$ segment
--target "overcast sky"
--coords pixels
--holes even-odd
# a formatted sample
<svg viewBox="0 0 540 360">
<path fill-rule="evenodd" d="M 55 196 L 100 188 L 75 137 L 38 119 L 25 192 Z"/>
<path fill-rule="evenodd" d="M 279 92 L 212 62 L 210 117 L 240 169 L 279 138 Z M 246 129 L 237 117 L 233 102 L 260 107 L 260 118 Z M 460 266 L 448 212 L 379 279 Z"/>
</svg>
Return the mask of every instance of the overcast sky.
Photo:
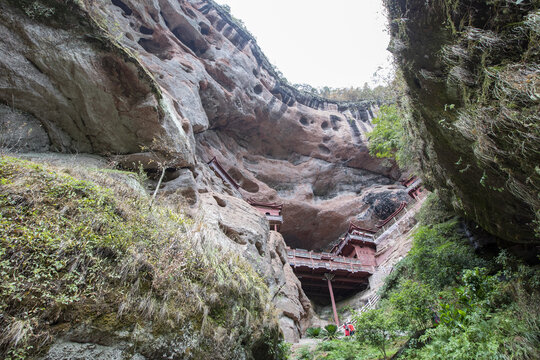
<svg viewBox="0 0 540 360">
<path fill-rule="evenodd" d="M 365 82 L 372 83 L 374 74 L 380 66 L 389 70 L 391 55 L 386 51 L 389 41 L 389 36 L 386 30 L 386 20 L 383 10 L 382 0 L 335 0 L 331 1 L 315 0 L 217 0 L 218 3 L 229 5 L 234 16 L 242 20 L 248 29 L 256 38 L 259 45 L 272 63 L 277 66 L 291 83 L 306 83 L 316 87 L 328 86 L 335 87 L 363 86 Z"/>
</svg>

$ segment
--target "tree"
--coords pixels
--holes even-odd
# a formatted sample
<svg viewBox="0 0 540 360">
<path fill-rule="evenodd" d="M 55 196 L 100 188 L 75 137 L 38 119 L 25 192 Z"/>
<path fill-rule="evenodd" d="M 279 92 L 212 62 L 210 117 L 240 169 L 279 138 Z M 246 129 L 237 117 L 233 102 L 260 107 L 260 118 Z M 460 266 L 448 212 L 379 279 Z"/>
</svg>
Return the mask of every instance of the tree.
<svg viewBox="0 0 540 360">
<path fill-rule="evenodd" d="M 436 290 L 441 290 L 450 285 L 450 286 L 457 282 L 461 276 L 460 273 L 467 269 L 471 269 L 478 266 L 482 267 L 487 266 L 487 262 L 474 254 L 466 238 L 459 232 L 457 220 L 451 220 L 444 223 L 431 226 L 420 226 L 414 235 L 413 246 L 408 255 L 415 278 L 429 285 Z"/>
<path fill-rule="evenodd" d="M 300 84 L 293 84 L 292 86 L 298 90 L 301 91 L 315 95 L 318 95 L 318 90 L 312 86 L 308 84 L 304 83 Z"/>
<path fill-rule="evenodd" d="M 373 131 L 368 134 L 369 144 L 369 150 L 371 154 L 379 158 L 396 158 L 396 154 L 401 145 L 404 131 L 400 121 L 400 117 L 398 107 L 393 104 L 391 105 L 385 105 L 381 106 L 379 114 L 373 121 L 374 127 Z"/>
<path fill-rule="evenodd" d="M 388 344 L 395 336 L 396 325 L 391 316 L 382 309 L 372 309 L 356 315 L 354 317 L 356 324 L 356 333 L 355 335 L 358 341 L 375 346 L 381 353 L 384 359 L 387 359 L 386 350 Z"/>
<path fill-rule="evenodd" d="M 411 280 L 402 280 L 399 285 L 398 290 L 392 293 L 389 300 L 393 310 L 393 315 L 398 326 L 402 329 L 414 332 L 424 329 L 432 325 L 435 304 L 434 291 L 428 286 L 419 282 Z"/>
</svg>

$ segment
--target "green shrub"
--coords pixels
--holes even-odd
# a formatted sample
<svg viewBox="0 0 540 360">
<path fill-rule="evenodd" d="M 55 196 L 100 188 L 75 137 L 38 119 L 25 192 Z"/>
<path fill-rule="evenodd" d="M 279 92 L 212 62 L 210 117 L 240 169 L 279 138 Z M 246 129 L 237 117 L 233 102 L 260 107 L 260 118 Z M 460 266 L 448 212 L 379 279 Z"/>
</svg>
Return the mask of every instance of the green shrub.
<svg viewBox="0 0 540 360">
<path fill-rule="evenodd" d="M 455 217 L 455 213 L 449 209 L 440 199 L 436 191 L 428 195 L 424 201 L 420 210 L 415 216 L 419 223 L 423 225 L 429 225 L 440 224 L 450 220 L 451 218 Z"/>
<path fill-rule="evenodd" d="M 419 340 L 421 346 L 405 351 L 407 359 L 530 359 L 536 359 L 540 354 L 540 295 L 538 290 L 526 289 L 524 275 L 528 276 L 531 269 L 521 274 L 513 273 L 511 282 L 500 282 L 501 275 L 490 276 L 485 268 L 465 269 L 460 281 L 464 284 L 446 292 L 439 305 L 440 324 L 434 328 L 428 329 Z M 509 295 L 512 301 L 507 301 Z M 503 297 L 506 301 L 500 301 Z"/>
<path fill-rule="evenodd" d="M 346 338 L 323 341 L 318 344 L 315 349 L 310 348 L 310 346 L 304 346 L 296 350 L 294 360 L 304 360 L 323 360 L 371 360 L 378 359 L 380 355 L 380 352 L 377 348 L 365 343 L 359 342 L 355 338 L 347 337 Z M 395 353 L 397 349 L 402 345 L 402 340 L 396 341 L 388 341 L 387 354 L 389 356 Z"/>
<path fill-rule="evenodd" d="M 392 292 L 396 290 L 399 284 L 402 279 L 411 279 L 413 276 L 413 267 L 409 256 L 407 256 L 400 260 L 394 267 L 391 273 L 385 278 L 384 283 L 379 292 L 382 299 L 388 298 Z"/>
<path fill-rule="evenodd" d="M 372 309 L 356 315 L 354 317 L 356 328 L 355 338 L 360 342 L 374 346 L 380 351 L 384 359 L 387 359 L 387 352 L 389 344 L 396 336 L 397 325 L 389 312 L 382 309 Z"/>
<path fill-rule="evenodd" d="M 395 158 L 397 151 L 402 146 L 403 128 L 400 122 L 400 115 L 398 107 L 395 105 L 384 105 L 380 107 L 379 115 L 373 119 L 374 129 L 368 134 L 369 144 L 369 150 L 371 154 L 379 158 Z"/>
<path fill-rule="evenodd" d="M 333 324 L 330 324 L 325 326 L 323 331 L 322 332 L 322 336 L 324 340 L 332 340 L 337 338 L 338 336 L 338 328 L 337 326 Z"/>
<path fill-rule="evenodd" d="M 297 360 L 310 360 L 314 359 L 314 355 L 313 352 L 308 345 L 304 346 L 303 346 L 297 350 L 296 359 Z"/>
<path fill-rule="evenodd" d="M 396 327 L 412 335 L 407 348 L 403 350 L 400 358 L 413 359 L 540 359 L 540 272 L 538 266 L 526 266 L 506 251 L 502 251 L 495 261 L 487 261 L 475 255 L 467 241 L 459 231 L 456 219 L 433 197 L 426 208 L 423 223 L 414 235 L 413 246 L 407 257 L 398 263 L 391 275 L 387 277 L 381 295 L 388 300 L 379 304 L 381 313 L 392 314 L 392 323 L 386 325 L 385 331 L 392 332 Z M 434 309 L 439 317 L 439 325 L 431 323 Z M 502 270 L 494 276 L 495 269 Z M 429 213 L 435 214 L 430 218 Z"/>
<path fill-rule="evenodd" d="M 402 280 L 397 290 L 392 293 L 389 299 L 389 303 L 392 309 L 392 314 L 396 323 L 401 329 L 413 332 L 419 331 L 431 326 L 434 315 L 434 310 L 436 307 L 436 303 L 434 291 L 427 285 L 411 280 Z"/>
<path fill-rule="evenodd" d="M 317 355 L 316 359 L 341 360 L 353 360 L 368 359 L 378 354 L 377 350 L 372 349 L 356 341 L 351 341 L 347 338 L 342 340 L 338 340 L 326 341 L 320 344 L 317 348 Z"/>
<path fill-rule="evenodd" d="M 276 359 L 278 360 L 282 360 L 289 359 L 291 354 L 291 350 L 292 344 L 288 342 L 282 341 L 278 343 L 278 346 L 276 352 Z"/>
<path fill-rule="evenodd" d="M 322 329 L 319 327 L 311 327 L 306 330 L 306 335 L 311 338 L 318 338 L 321 334 Z"/>
<path fill-rule="evenodd" d="M 422 226 L 415 232 L 413 246 L 408 256 L 412 271 L 417 279 L 430 285 L 435 289 L 441 290 L 446 286 L 454 284 L 461 276 L 462 270 L 477 267 L 484 267 L 488 265 L 488 262 L 476 256 L 467 241 L 458 231 L 458 222 L 454 220 L 443 223 L 430 226 Z"/>
<path fill-rule="evenodd" d="M 461 330 L 445 325 L 441 325 L 433 329 L 428 330 L 421 340 L 426 341 L 425 347 L 410 353 L 408 358 L 413 359 L 451 359 L 460 360 L 481 359 L 485 360 L 500 359 L 506 359 L 501 350 L 501 345 L 504 339 L 504 335 L 493 331 L 493 328 L 499 326 L 502 319 L 498 318 L 487 319 L 481 316 L 477 312 L 468 316 L 471 320 L 470 324 L 465 327 Z"/>
<path fill-rule="evenodd" d="M 391 274 L 385 279 L 385 283 L 381 289 L 380 294 L 383 298 L 387 298 L 399 286 L 401 279 L 409 279 L 422 282 L 431 287 L 436 291 L 442 290 L 447 286 L 454 285 L 461 275 L 463 269 L 467 269 L 490 266 L 490 262 L 486 261 L 475 254 L 459 227 L 457 219 L 453 213 L 447 209 L 436 194 L 430 194 L 426 200 L 417 216 L 421 225 L 413 235 L 413 246 L 408 255 L 397 264 Z"/>
<path fill-rule="evenodd" d="M 462 279 L 464 285 L 454 289 L 454 295 L 449 302 L 444 300 L 440 305 L 440 325 L 434 329 L 430 329 L 419 339 L 427 344 L 422 348 L 411 352 L 410 356 L 421 359 L 471 359 L 504 359 L 503 346 L 505 338 L 509 335 L 507 325 L 511 322 L 498 315 L 490 313 L 489 300 L 495 291 L 495 279 L 487 274 L 486 269 L 476 268 L 472 270 L 465 270 Z"/>
</svg>

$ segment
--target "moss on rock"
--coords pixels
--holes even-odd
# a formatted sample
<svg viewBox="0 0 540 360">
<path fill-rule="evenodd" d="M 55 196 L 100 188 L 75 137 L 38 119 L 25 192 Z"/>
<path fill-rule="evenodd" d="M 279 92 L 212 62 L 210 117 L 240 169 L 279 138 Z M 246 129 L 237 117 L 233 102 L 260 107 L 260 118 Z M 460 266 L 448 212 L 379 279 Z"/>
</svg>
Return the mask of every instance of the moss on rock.
<svg viewBox="0 0 540 360">
<path fill-rule="evenodd" d="M 540 196 L 540 178 L 538 168 L 540 156 L 540 49 L 538 45 L 538 1 L 482 1 L 440 0 L 428 3 L 420 1 L 385 0 L 391 21 L 393 49 L 409 88 L 413 120 L 408 129 L 419 145 L 414 150 L 421 163 L 424 179 L 434 188 L 438 189 L 441 197 L 468 218 L 472 219 L 492 234 L 512 243 L 538 243 L 539 220 Z"/>
<path fill-rule="evenodd" d="M 0 300 L 2 339 L 0 343 L 0 353 L 4 358 L 34 357 L 45 352 L 50 344 L 60 337 L 104 345 L 123 344 L 123 351 L 152 358 L 166 356 L 185 359 L 211 354 L 217 358 L 224 353 L 236 354 L 232 358 L 253 359 L 253 348 L 262 341 L 269 344 L 268 352 L 273 350 L 279 340 L 279 332 L 266 285 L 249 264 L 235 254 L 215 250 L 205 251 L 196 246 L 203 236 L 200 225 L 174 211 L 157 206 L 149 210 L 148 199 L 135 190 L 109 177 L 109 172 L 70 170 L 71 176 L 56 168 L 4 156 L 0 160 Z M 259 329 L 269 329 L 273 339 L 268 340 L 267 332 Z"/>
</svg>

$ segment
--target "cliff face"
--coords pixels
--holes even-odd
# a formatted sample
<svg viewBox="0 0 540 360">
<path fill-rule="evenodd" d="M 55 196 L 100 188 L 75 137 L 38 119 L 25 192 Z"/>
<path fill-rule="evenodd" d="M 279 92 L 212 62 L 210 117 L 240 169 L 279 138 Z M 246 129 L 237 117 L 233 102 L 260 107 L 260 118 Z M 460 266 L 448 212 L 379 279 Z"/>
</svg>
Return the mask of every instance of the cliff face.
<svg viewBox="0 0 540 360">
<path fill-rule="evenodd" d="M 43 1 L 2 2 L 2 34 L 0 67 L 2 71 L 0 100 L 5 104 L 6 117 L 20 120 L 11 123 L 10 129 L 22 127 L 21 116 L 28 123 L 36 124 L 34 134 L 45 132 L 46 146 L 54 151 L 83 152 L 114 156 L 119 164 L 129 168 L 141 161 L 148 171 L 163 166 L 171 171 L 166 178 L 169 193 L 182 193 L 189 204 L 196 206 L 199 193 L 211 190 L 228 191 L 204 164 L 214 156 L 242 187 L 242 196 L 259 201 L 285 203 L 282 233 L 289 244 L 308 249 L 325 247 L 345 230 L 350 220 L 360 221 L 369 226 L 392 213 L 406 194 L 395 183 L 400 174 L 394 165 L 386 165 L 368 155 L 364 134 L 372 128 L 371 121 L 378 107 L 369 103 L 353 104 L 336 103 L 301 93 L 281 82 L 251 36 L 234 22 L 229 15 L 211 1 L 132 1 L 128 0 L 67 2 Z M 9 141 L 30 148 L 15 130 Z"/>
<path fill-rule="evenodd" d="M 281 235 L 269 232 L 267 221 L 242 199 L 284 203 L 284 224 L 281 231 L 289 245 L 305 248 L 323 248 L 345 231 L 351 219 L 369 226 L 379 219 L 387 217 L 407 195 L 395 182 L 400 174 L 395 166 L 370 157 L 365 142 L 365 132 L 371 129 L 377 106 L 369 103 L 354 104 L 336 103 L 301 93 L 279 81 L 274 71 L 250 35 L 236 24 L 227 13 L 210 1 L 144 0 L 61 1 L 57 0 L 0 1 L 0 129 L 0 147 L 21 151 L 83 153 L 98 155 L 123 168 L 138 169 L 140 164 L 150 176 L 166 171 L 159 195 L 169 203 L 180 204 L 197 219 L 201 219 L 214 240 L 206 245 L 243 255 L 263 279 L 278 313 L 279 324 L 288 341 L 295 341 L 310 322 L 313 313 L 310 303 L 288 264 Z M 76 333 L 60 332 L 67 342 L 57 341 L 48 356 L 55 358 L 66 345 L 73 353 L 82 352 L 92 358 L 96 343 L 109 348 L 100 350 L 119 353 L 118 343 L 137 341 L 136 334 L 122 332 L 120 338 L 104 329 L 96 339 L 91 326 Z M 226 184 L 205 163 L 215 156 L 241 187 L 238 192 Z M 258 337 L 265 352 L 277 336 L 273 331 L 270 338 Z M 275 329 L 271 318 L 259 319 L 261 326 Z M 98 342 L 110 336 L 109 342 Z"/>
<path fill-rule="evenodd" d="M 512 243 L 539 243 L 533 232 L 538 229 L 540 175 L 538 165 L 540 157 L 540 70 L 538 66 L 540 54 L 539 1 L 428 1 L 387 0 L 393 38 L 391 46 L 408 85 L 414 118 L 408 125 L 413 138 L 418 139 L 414 151 L 420 160 L 425 180 L 433 187 L 438 189 L 446 201 L 492 234 Z"/>
<path fill-rule="evenodd" d="M 280 336 L 278 320 L 284 323 L 283 314 L 277 314 L 272 302 L 278 294 L 295 286 L 286 278 L 280 256 L 282 238 L 270 243 L 266 219 L 257 213 L 243 212 L 243 235 L 238 234 L 235 242 L 230 237 L 235 225 L 231 215 L 248 205 L 235 198 L 221 200 L 229 202 L 229 211 L 221 213 L 218 221 L 211 205 L 205 206 L 198 220 L 189 219 L 176 208 L 162 203 L 149 207 L 149 198 L 133 173 L 104 168 L 107 164 L 95 156 L 60 156 L 56 154 L 31 155 L 41 162 L 53 162 L 55 165 L 29 162 L 2 155 L 0 159 L 0 275 L 0 299 L 2 339 L 0 343 L 0 358 L 65 359 L 198 359 L 205 356 L 214 359 L 270 359 L 278 357 Z M 292 336 L 290 322 L 303 320 L 306 316 L 301 304 L 291 299 L 277 306 L 287 310 L 287 334 Z M 228 228 L 228 236 L 222 229 Z"/>
</svg>

